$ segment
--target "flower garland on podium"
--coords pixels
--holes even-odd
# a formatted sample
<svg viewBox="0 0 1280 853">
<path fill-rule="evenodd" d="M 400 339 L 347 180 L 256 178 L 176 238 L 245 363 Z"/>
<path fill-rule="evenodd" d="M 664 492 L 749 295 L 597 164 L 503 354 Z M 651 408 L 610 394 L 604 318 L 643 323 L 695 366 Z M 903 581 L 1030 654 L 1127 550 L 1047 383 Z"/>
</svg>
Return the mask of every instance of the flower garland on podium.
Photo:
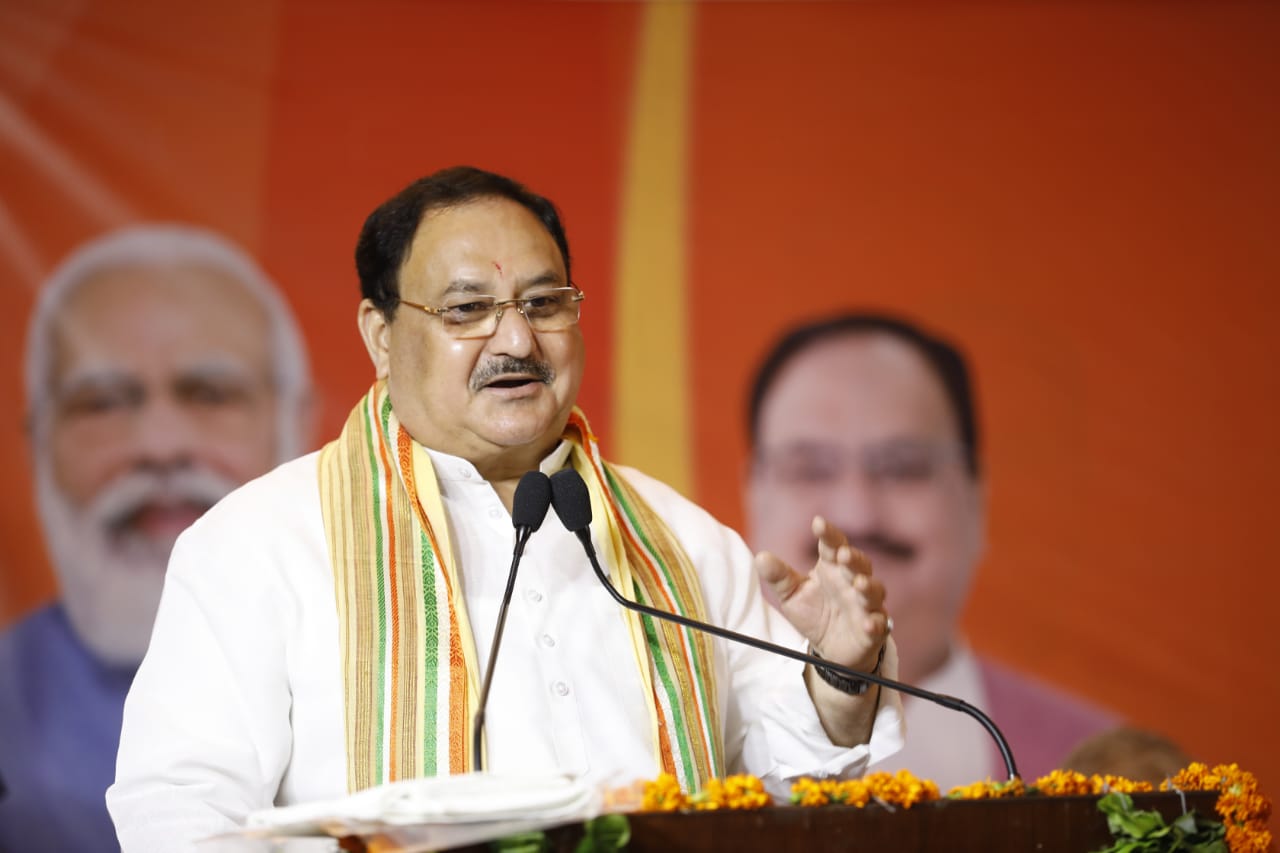
<svg viewBox="0 0 1280 853">
<path fill-rule="evenodd" d="M 1261 793 L 1254 775 L 1235 764 L 1213 766 L 1193 763 L 1159 785 L 1161 791 L 1218 791 L 1215 807 L 1223 829 L 1219 831 L 1232 853 L 1266 853 L 1273 838 L 1266 825 L 1272 811 L 1271 801 Z M 915 804 L 943 799 L 936 783 L 918 778 L 904 769 L 895 774 L 880 772 L 849 780 L 801 778 L 791 786 L 791 805 L 810 807 L 837 805 L 863 807 L 873 802 L 892 808 L 910 808 Z M 946 798 L 958 800 L 1035 796 L 1125 795 L 1102 806 L 1109 816 L 1114 812 L 1132 813 L 1128 794 L 1155 791 L 1153 784 L 1110 775 L 1087 775 L 1067 770 L 1056 770 L 1028 785 L 1016 778 L 1007 782 L 984 781 L 950 789 Z M 644 784 L 641 811 L 703 811 L 723 809 L 759 809 L 772 803 L 759 778 L 745 774 L 716 779 L 692 794 L 685 793 L 672 775 L 666 774 Z"/>
</svg>

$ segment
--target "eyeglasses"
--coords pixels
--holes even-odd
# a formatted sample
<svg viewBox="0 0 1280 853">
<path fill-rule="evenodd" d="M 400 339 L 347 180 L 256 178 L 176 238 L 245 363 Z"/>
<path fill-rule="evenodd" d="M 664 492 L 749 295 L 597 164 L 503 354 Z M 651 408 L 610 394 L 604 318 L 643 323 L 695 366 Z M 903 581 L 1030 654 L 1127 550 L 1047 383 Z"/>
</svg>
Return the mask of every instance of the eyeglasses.
<svg viewBox="0 0 1280 853">
<path fill-rule="evenodd" d="M 575 285 L 541 291 L 520 298 L 501 300 L 491 295 L 469 295 L 458 301 L 439 307 L 432 307 L 400 299 L 400 304 L 419 309 L 440 319 L 445 331 L 455 338 L 482 338 L 494 335 L 506 307 L 514 307 L 526 320 L 534 332 L 553 332 L 565 330 L 578 322 L 580 315 L 580 303 L 586 297 Z"/>
<path fill-rule="evenodd" d="M 780 485 L 802 490 L 830 487 L 838 483 L 851 471 L 857 471 L 872 487 L 900 489 L 926 485 L 935 481 L 947 465 L 961 461 L 963 457 L 959 443 L 939 443 L 909 439 L 896 439 L 866 447 L 858 451 L 826 444 L 804 443 L 760 452 L 755 459 L 756 471 Z"/>
</svg>

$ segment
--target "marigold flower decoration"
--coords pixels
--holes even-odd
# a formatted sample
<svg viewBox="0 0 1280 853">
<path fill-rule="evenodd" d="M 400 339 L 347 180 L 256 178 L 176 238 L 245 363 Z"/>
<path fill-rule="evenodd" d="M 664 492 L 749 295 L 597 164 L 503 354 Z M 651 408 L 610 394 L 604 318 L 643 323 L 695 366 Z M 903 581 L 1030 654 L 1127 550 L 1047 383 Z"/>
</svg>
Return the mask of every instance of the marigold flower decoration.
<svg viewBox="0 0 1280 853">
<path fill-rule="evenodd" d="M 1202 763 L 1194 762 L 1161 785 L 1161 790 L 1216 790 L 1220 792 L 1215 807 L 1226 828 L 1226 839 L 1232 853 L 1265 853 L 1271 845 L 1272 835 L 1265 825 L 1272 812 L 1272 802 L 1259 791 L 1257 781 L 1253 774 L 1240 768 L 1237 764 L 1217 765 L 1211 769 Z"/>
<path fill-rule="evenodd" d="M 1016 778 L 1006 781 L 993 781 L 989 779 L 963 786 L 952 787 L 947 796 L 952 799 L 991 799 L 1023 796 L 1027 791 L 1026 787 L 1020 778 Z"/>
<path fill-rule="evenodd" d="M 1032 791 L 1049 796 L 1100 795 L 1115 791 L 1128 794 L 1150 792 L 1154 789 L 1149 782 L 1130 780 L 1121 776 L 1096 774 L 1088 776 L 1078 772 L 1067 770 L 1056 770 L 1037 779 Z"/>
<path fill-rule="evenodd" d="M 883 772 L 873 773 L 859 779 L 842 780 L 801 778 L 791 786 L 791 804 L 805 806 L 820 806 L 830 804 L 849 805 L 861 808 L 873 800 L 885 805 L 908 808 L 917 803 L 940 799 L 939 789 L 932 781 L 920 779 L 904 769 L 895 774 Z"/>
<path fill-rule="evenodd" d="M 663 773 L 656 780 L 646 783 L 642 799 L 642 811 L 681 811 L 685 810 L 706 811 L 725 809 L 734 810 L 760 809 L 772 803 L 759 778 L 745 774 L 711 779 L 705 788 L 691 795 L 685 795 L 674 775 Z"/>
<path fill-rule="evenodd" d="M 667 812 L 687 810 L 689 806 L 688 798 L 684 793 L 674 775 L 662 772 L 655 780 L 645 783 L 642 799 L 641 811 L 652 811 Z"/>
<path fill-rule="evenodd" d="M 1226 828 L 1226 839 L 1232 853 L 1267 853 L 1273 837 L 1265 825 L 1273 810 L 1270 800 L 1261 794 L 1255 777 L 1235 764 L 1213 766 L 1193 763 L 1160 786 L 1160 790 L 1219 791 L 1215 807 Z M 895 773 L 874 772 L 862 778 L 845 780 L 803 778 L 792 784 L 790 801 L 794 806 L 815 807 L 830 805 L 864 806 L 873 801 L 886 806 L 908 808 L 918 803 L 941 799 L 937 784 L 902 770 Z M 684 793 L 674 775 L 664 774 L 643 786 L 642 811 L 701 811 L 723 809 L 758 809 L 771 803 L 760 779 L 746 774 L 711 780 L 704 789 L 691 795 Z M 987 780 L 953 788 L 948 793 L 949 799 L 985 799 L 1029 796 L 1098 796 L 1109 792 L 1138 793 L 1153 791 L 1152 784 L 1112 775 L 1086 775 L 1073 771 L 1057 769 L 1028 786 L 1020 779 L 997 781 Z"/>
</svg>

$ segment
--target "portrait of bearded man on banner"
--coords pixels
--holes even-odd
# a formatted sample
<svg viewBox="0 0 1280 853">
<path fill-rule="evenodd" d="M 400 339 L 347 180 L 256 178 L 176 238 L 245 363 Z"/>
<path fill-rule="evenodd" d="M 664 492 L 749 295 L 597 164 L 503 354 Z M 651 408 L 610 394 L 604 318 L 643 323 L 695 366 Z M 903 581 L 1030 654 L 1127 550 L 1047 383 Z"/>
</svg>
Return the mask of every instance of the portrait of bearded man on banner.
<svg viewBox="0 0 1280 853">
<path fill-rule="evenodd" d="M 178 534 L 229 491 L 304 450 L 311 393 L 307 354 L 293 314 L 255 261 L 216 233 L 183 225 L 137 225 L 106 234 L 80 247 L 53 272 L 40 292 L 30 321 L 25 364 L 27 419 L 40 524 L 58 585 L 58 598 L 0 632 L 0 772 L 10 790 L 0 805 L 0 849 L 95 850 L 116 845 L 103 797 L 114 773 L 123 702 L 149 641 L 170 551 Z"/>
</svg>

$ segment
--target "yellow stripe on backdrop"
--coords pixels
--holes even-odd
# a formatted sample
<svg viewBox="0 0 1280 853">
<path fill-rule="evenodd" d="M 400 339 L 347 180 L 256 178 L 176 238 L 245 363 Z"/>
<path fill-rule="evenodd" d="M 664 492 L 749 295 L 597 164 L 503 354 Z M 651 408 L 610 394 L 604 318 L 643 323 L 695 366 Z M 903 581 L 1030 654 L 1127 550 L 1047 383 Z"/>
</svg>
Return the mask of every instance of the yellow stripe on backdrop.
<svg viewBox="0 0 1280 853">
<path fill-rule="evenodd" d="M 637 466 L 690 496 L 693 482 L 687 356 L 687 308 L 685 278 L 687 104 L 689 95 L 694 3 L 650 2 L 645 11 L 640 35 L 623 184 L 616 303 L 612 458 Z"/>
</svg>

